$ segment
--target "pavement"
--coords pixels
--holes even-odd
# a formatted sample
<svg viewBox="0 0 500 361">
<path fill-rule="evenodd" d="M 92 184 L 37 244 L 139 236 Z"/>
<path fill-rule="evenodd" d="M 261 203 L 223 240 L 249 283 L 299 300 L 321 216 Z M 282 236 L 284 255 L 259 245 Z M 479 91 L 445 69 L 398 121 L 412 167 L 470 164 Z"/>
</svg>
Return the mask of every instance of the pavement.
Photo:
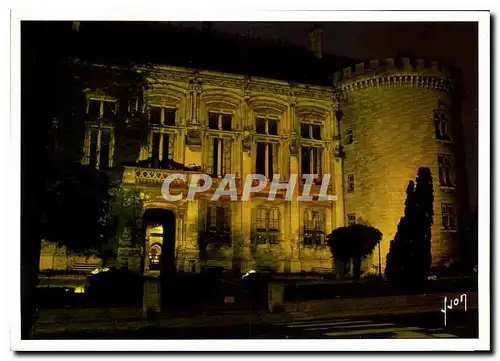
<svg viewBox="0 0 500 361">
<path fill-rule="evenodd" d="M 393 338 L 411 339 L 420 338 L 478 338 L 477 317 L 477 310 L 469 310 L 456 312 L 447 316 L 454 321 L 445 326 L 441 312 L 426 313 L 417 315 L 404 315 L 364 317 L 351 317 L 343 318 L 333 317 L 314 319 L 296 319 L 292 321 L 281 321 L 266 323 L 256 323 L 210 326 L 205 325 L 191 326 L 167 327 L 149 325 L 135 329 L 118 329 L 113 331 L 100 329 L 74 332 L 69 331 L 47 334 L 39 334 L 37 338 L 42 339 L 356 339 L 365 338 L 370 339 Z"/>
<path fill-rule="evenodd" d="M 401 327 L 410 327 L 404 332 L 413 332 L 405 335 L 414 335 L 422 328 L 438 329 L 443 320 L 442 308 L 444 295 L 435 294 L 431 295 L 377 297 L 368 298 L 305 301 L 286 303 L 284 312 L 279 313 L 234 311 L 215 314 L 204 314 L 187 317 L 175 313 L 152 319 L 145 318 L 139 309 L 74 309 L 40 310 L 37 315 L 35 330 L 35 338 L 80 338 L 81 334 L 91 335 L 100 334 L 107 334 L 126 338 L 135 332 L 138 337 L 147 330 L 156 330 L 152 334 L 170 338 L 170 334 L 184 335 L 188 338 L 200 334 L 210 338 L 216 334 L 224 338 L 228 337 L 220 329 L 224 328 L 234 330 L 229 336 L 240 335 L 245 339 L 246 331 L 253 335 L 282 335 L 294 337 L 293 329 L 305 331 L 301 333 L 311 335 L 310 331 L 324 331 L 309 329 L 334 326 L 323 333 L 330 333 L 329 337 L 348 336 L 340 333 L 348 330 L 354 336 L 373 334 L 367 331 L 374 328 L 386 327 L 390 329 L 399 329 L 400 320 L 414 320 L 408 324 L 403 323 Z M 467 318 L 477 312 L 477 293 L 468 293 Z M 382 336 L 390 331 L 374 331 Z M 449 299 L 460 294 L 448 294 Z M 473 319 L 468 319 L 467 324 L 472 324 Z M 218 330 L 206 333 L 206 330 Z M 426 323 L 419 325 L 423 319 Z M 452 312 L 457 313 L 460 307 Z"/>
<path fill-rule="evenodd" d="M 331 318 L 299 320 L 278 324 L 287 327 L 286 338 L 356 338 L 401 338 L 405 339 L 424 338 L 478 338 L 477 310 L 467 311 L 459 311 L 449 317 L 454 319 L 445 326 L 442 313 L 436 312 L 400 315 L 364 317 Z"/>
</svg>

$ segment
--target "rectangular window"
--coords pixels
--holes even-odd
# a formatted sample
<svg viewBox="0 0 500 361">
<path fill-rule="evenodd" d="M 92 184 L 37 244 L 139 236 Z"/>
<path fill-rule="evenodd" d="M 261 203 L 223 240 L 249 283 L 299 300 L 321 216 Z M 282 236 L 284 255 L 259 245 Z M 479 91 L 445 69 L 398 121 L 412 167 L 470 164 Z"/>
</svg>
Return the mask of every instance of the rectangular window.
<svg viewBox="0 0 500 361">
<path fill-rule="evenodd" d="M 113 129 L 107 128 L 91 127 L 88 140 L 89 148 L 85 148 L 84 151 L 85 156 L 88 157 L 88 163 L 92 168 L 106 169 L 112 166 L 113 161 L 111 160 L 113 148 Z"/>
<path fill-rule="evenodd" d="M 99 130 L 94 128 L 91 131 L 90 148 L 89 163 L 92 168 L 94 168 L 97 166 L 97 162 L 98 136 Z"/>
<path fill-rule="evenodd" d="M 230 210 L 228 205 L 209 205 L 207 213 L 207 224 L 208 242 L 215 242 L 230 243 Z"/>
<path fill-rule="evenodd" d="M 307 209 L 304 215 L 304 230 L 303 234 L 305 246 L 317 246 L 324 245 L 325 237 L 324 235 L 325 213 L 323 209 Z"/>
<path fill-rule="evenodd" d="M 116 111 L 116 104 L 115 102 L 105 101 L 103 103 L 103 117 L 104 119 L 108 119 L 114 116 Z"/>
<path fill-rule="evenodd" d="M 279 145 L 277 143 L 261 142 L 257 142 L 256 168 L 256 173 L 266 176 L 268 178 L 272 178 L 274 174 L 278 172 L 278 149 Z"/>
<path fill-rule="evenodd" d="M 170 134 L 165 133 L 153 132 L 151 136 L 151 154 L 152 160 L 158 162 L 154 167 L 160 166 L 159 161 L 173 160 L 173 145 L 174 137 Z"/>
<path fill-rule="evenodd" d="M 256 119 L 256 131 L 258 134 L 277 135 L 278 135 L 278 119 L 274 118 L 270 118 L 258 117 Z"/>
<path fill-rule="evenodd" d="M 309 139 L 310 137 L 310 124 L 306 123 L 301 123 L 301 137 Z"/>
<path fill-rule="evenodd" d="M 257 119 L 256 117 L 256 132 L 260 134 L 266 134 L 266 120 L 267 119 L 258 117 Z"/>
<path fill-rule="evenodd" d="M 346 131 L 346 144 L 352 144 L 353 142 L 353 130 L 350 128 L 349 127 Z"/>
<path fill-rule="evenodd" d="M 254 209 L 254 217 L 253 221 L 255 234 L 254 237 L 254 242 L 257 244 L 275 244 L 279 242 L 279 209 L 275 208 L 265 208 L 263 207 L 261 208 Z"/>
<path fill-rule="evenodd" d="M 129 101 L 129 111 L 130 113 L 134 113 L 138 111 L 139 107 L 139 98 L 137 97 L 132 97 Z"/>
<path fill-rule="evenodd" d="M 229 114 L 221 114 L 221 126 L 222 130 L 228 131 L 232 130 L 232 116 Z"/>
<path fill-rule="evenodd" d="M 278 135 L 278 123 L 277 119 L 268 119 L 268 134 L 271 135 Z"/>
<path fill-rule="evenodd" d="M 322 132 L 321 125 L 317 124 L 314 124 L 306 122 L 301 122 L 300 125 L 300 130 L 301 138 L 308 139 L 320 140 L 322 139 L 321 134 Z"/>
<path fill-rule="evenodd" d="M 100 118 L 101 108 L 101 102 L 100 100 L 90 99 L 88 101 L 88 115 L 89 115 L 96 118 Z"/>
<path fill-rule="evenodd" d="M 349 175 L 348 176 L 348 181 L 347 188 L 347 192 L 354 192 L 355 186 L 354 176 L 355 175 L 351 174 Z"/>
<path fill-rule="evenodd" d="M 256 165 L 256 173 L 259 174 L 265 175 L 266 173 L 266 151 L 267 143 L 262 142 L 258 142 L 257 144 Z"/>
<path fill-rule="evenodd" d="M 209 148 L 209 152 L 208 171 L 212 176 L 218 177 L 222 177 L 227 174 L 231 174 L 231 140 L 217 137 L 212 137 L 214 138 L 210 138 Z"/>
<path fill-rule="evenodd" d="M 438 163 L 439 177 L 440 185 L 447 186 L 452 186 L 451 175 L 451 157 L 452 156 L 448 155 L 439 154 L 438 157 Z"/>
<path fill-rule="evenodd" d="M 219 119 L 219 113 L 209 112 L 209 129 L 212 129 L 217 130 L 219 127 L 218 123 Z"/>
<path fill-rule="evenodd" d="M 307 147 L 303 146 L 305 147 L 301 147 L 301 169 L 302 175 L 305 174 L 311 174 L 311 147 Z"/>
<path fill-rule="evenodd" d="M 355 213 L 351 213 L 349 214 L 348 215 L 348 225 L 351 225 L 356 224 L 356 217 Z"/>
<path fill-rule="evenodd" d="M 150 123 L 153 124 L 157 124 L 157 125 L 161 124 L 162 110 L 162 109 L 163 108 L 154 106 L 155 107 L 150 107 Z"/>
<path fill-rule="evenodd" d="M 449 129 L 449 123 L 447 114 L 446 114 L 442 112 L 437 112 L 436 111 L 434 120 L 435 124 L 435 130 L 436 138 L 440 140 L 450 140 Z"/>
<path fill-rule="evenodd" d="M 99 155 L 99 167 L 100 169 L 104 169 L 109 168 L 110 146 L 110 133 L 109 129 L 103 129 L 101 132 L 101 143 Z"/>
<path fill-rule="evenodd" d="M 301 171 L 302 175 L 307 174 L 317 174 L 319 179 L 321 179 L 322 171 L 322 148 L 318 147 L 314 147 L 302 146 L 301 149 Z"/>
<path fill-rule="evenodd" d="M 229 206 L 209 206 L 209 223 L 208 225 L 209 241 L 213 242 L 217 242 L 230 243 L 230 229 L 229 210 Z"/>
<path fill-rule="evenodd" d="M 175 126 L 176 110 L 175 108 L 165 108 L 165 119 L 164 124 L 170 126 Z"/>
<path fill-rule="evenodd" d="M 232 114 L 213 112 L 209 112 L 208 119 L 208 123 L 209 129 L 216 130 L 221 130 L 228 131 L 232 130 Z"/>
<path fill-rule="evenodd" d="M 152 156 L 153 160 L 160 160 L 160 142 L 161 134 L 159 133 L 153 133 L 152 146 Z"/>
<path fill-rule="evenodd" d="M 321 126 L 319 125 L 313 124 L 312 127 L 312 131 L 313 139 L 317 140 L 321 140 L 322 139 L 321 134 Z"/>
<path fill-rule="evenodd" d="M 450 204 L 444 203 L 441 205 L 442 219 L 442 229 L 445 230 L 456 230 L 455 214 L 453 206 Z"/>
</svg>

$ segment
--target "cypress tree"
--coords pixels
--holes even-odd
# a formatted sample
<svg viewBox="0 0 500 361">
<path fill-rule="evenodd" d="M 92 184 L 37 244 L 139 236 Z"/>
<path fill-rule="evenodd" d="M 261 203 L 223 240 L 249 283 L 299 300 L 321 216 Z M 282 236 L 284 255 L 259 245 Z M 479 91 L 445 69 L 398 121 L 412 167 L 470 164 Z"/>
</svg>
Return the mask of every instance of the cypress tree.
<svg viewBox="0 0 500 361">
<path fill-rule="evenodd" d="M 386 265 L 385 275 L 391 285 L 397 287 L 411 287 L 415 289 L 420 289 L 424 287 L 428 276 L 431 264 L 431 229 L 433 221 L 433 200 L 434 202 L 432 175 L 429 168 L 419 168 L 417 175 L 416 184 L 411 180 L 408 185 L 406 192 L 407 196 L 405 203 L 405 208 L 404 215 L 401 219 L 395 237 L 391 242 Z"/>
</svg>

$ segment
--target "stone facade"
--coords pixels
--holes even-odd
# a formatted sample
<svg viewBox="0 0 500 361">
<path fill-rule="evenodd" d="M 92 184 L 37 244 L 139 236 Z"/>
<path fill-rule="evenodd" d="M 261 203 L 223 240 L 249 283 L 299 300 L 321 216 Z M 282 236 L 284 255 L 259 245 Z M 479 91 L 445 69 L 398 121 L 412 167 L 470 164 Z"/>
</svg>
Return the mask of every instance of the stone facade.
<svg viewBox="0 0 500 361">
<path fill-rule="evenodd" d="M 432 251 L 435 262 L 440 262 L 449 256 L 455 234 L 453 230 L 441 231 L 440 204 L 454 205 L 453 182 L 441 187 L 438 180 L 438 154 L 453 154 L 454 141 L 436 139 L 434 118 L 448 113 L 451 102 L 448 77 L 436 68 L 420 66 L 413 67 L 406 63 L 397 67 L 389 60 L 383 68 L 372 62 L 366 69 L 362 64 L 336 75 L 331 88 L 275 80 L 165 66 L 140 66 L 133 69 L 145 79 L 142 91 L 127 98 L 115 98 L 101 89 L 86 89 L 87 113 L 99 107 L 90 100 L 101 100 L 98 119 L 87 123 L 83 161 L 87 163 L 102 149 L 101 129 L 111 129 L 105 144 L 109 167 L 118 167 L 120 152 L 113 148 L 121 141 L 114 133 L 114 123 L 103 126 L 99 121 L 108 106 L 111 112 L 126 108 L 128 127 L 141 127 L 143 135 L 133 165 L 126 163 L 121 186 L 138 188 L 142 192 L 144 209 L 166 209 L 175 213 L 175 248 L 176 266 L 179 271 L 199 271 L 202 266 L 220 266 L 245 272 L 256 265 L 270 267 L 280 272 L 297 272 L 332 267 L 332 259 L 324 237 L 334 229 L 346 225 L 351 215 L 380 229 L 384 235 L 381 250 L 383 263 L 404 207 L 405 191 L 408 181 L 415 178 L 418 167 L 430 166 L 435 178 L 435 220 Z M 161 182 L 170 174 L 180 172 L 189 174 L 204 173 L 213 175 L 215 189 L 224 174 L 235 174 L 239 193 L 246 175 L 256 173 L 279 174 L 281 182 L 287 182 L 292 174 L 312 173 L 331 174 L 329 194 L 338 196 L 336 201 L 299 202 L 297 198 L 304 188 L 299 181 L 292 200 L 267 200 L 268 192 L 253 193 L 249 201 L 232 202 L 222 197 L 216 202 L 210 202 L 211 192 L 201 195 L 193 201 L 166 202 L 161 193 Z M 168 160 L 189 167 L 182 170 L 173 170 L 157 165 Z M 149 235 L 145 235 L 146 251 L 154 243 Z M 185 192 L 188 186 L 179 182 L 172 185 Z M 213 239 L 213 233 L 224 233 L 226 238 Z M 145 165 L 152 158 L 158 162 Z M 320 189 L 313 187 L 311 195 Z"/>
</svg>

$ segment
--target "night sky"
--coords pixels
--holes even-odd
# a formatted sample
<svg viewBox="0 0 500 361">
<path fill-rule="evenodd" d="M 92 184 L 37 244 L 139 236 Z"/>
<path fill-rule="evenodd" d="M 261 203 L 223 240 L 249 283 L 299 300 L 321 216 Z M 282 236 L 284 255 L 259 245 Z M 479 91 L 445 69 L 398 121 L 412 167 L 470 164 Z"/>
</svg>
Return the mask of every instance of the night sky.
<svg viewBox="0 0 500 361">
<path fill-rule="evenodd" d="M 395 57 L 401 54 L 410 57 L 441 61 L 456 67 L 462 72 L 465 96 L 462 106 L 462 120 L 465 134 L 466 164 L 470 203 L 473 208 L 477 208 L 477 121 L 478 87 L 477 63 L 478 59 L 478 36 L 477 23 L 442 22 L 438 23 L 351 23 L 330 22 L 321 24 L 323 30 L 324 52 L 332 55 L 352 57 L 358 59 L 377 59 L 382 60 L 388 57 Z M 252 37 L 279 40 L 283 42 L 309 47 L 308 33 L 314 23 L 264 22 L 241 23 L 233 22 L 215 22 L 211 24 L 216 31 L 245 35 L 245 29 Z M 201 27 L 200 23 L 175 23 L 176 25 Z"/>
</svg>

